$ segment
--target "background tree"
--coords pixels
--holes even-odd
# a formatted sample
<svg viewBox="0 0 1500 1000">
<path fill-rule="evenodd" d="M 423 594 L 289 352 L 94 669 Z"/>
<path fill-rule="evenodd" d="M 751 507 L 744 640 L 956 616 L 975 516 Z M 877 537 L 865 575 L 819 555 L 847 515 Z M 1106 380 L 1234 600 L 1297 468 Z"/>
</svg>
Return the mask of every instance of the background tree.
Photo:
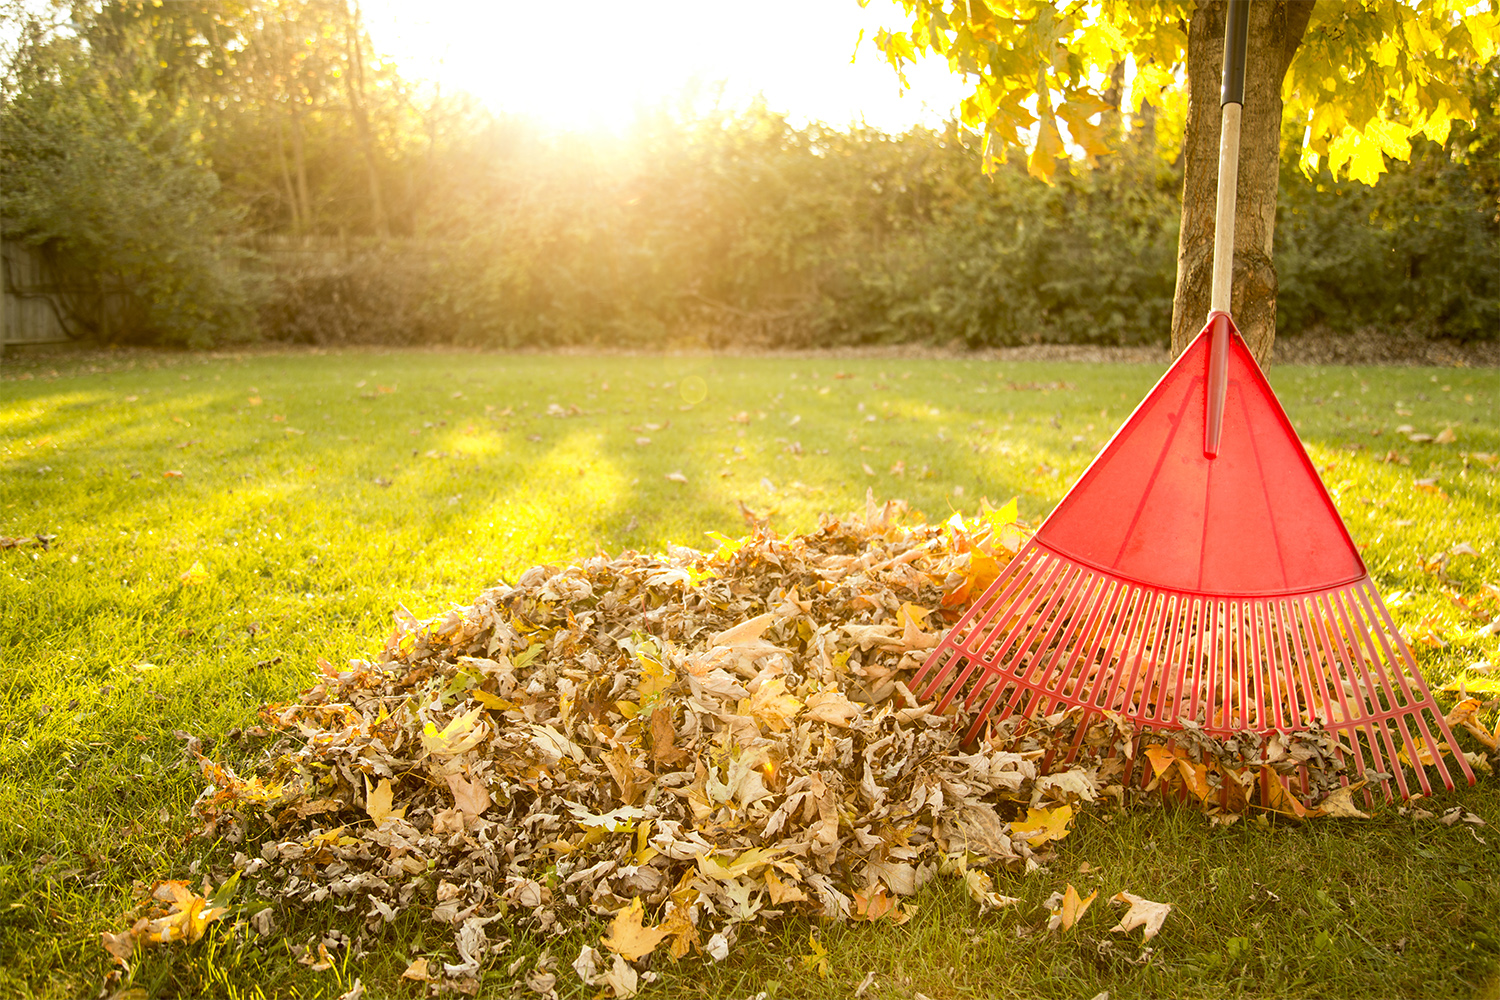
<svg viewBox="0 0 1500 1000">
<path fill-rule="evenodd" d="M 1043 0 L 898 0 L 910 22 L 909 30 L 879 32 L 875 41 L 898 72 L 921 54 L 935 53 L 976 85 L 961 107 L 963 121 L 985 133 L 991 165 L 1003 157 L 1005 147 L 1030 147 L 1030 172 L 1050 180 L 1067 151 L 1059 121 L 1089 161 L 1108 152 L 1105 95 L 1120 64 L 1133 65 L 1128 103 L 1182 108 L 1184 92 L 1183 197 L 1172 327 L 1174 352 L 1180 352 L 1207 316 L 1219 125 L 1218 90 L 1225 6 L 1222 0 L 1078 0 L 1057 4 Z M 1385 170 L 1385 157 L 1408 159 L 1416 134 L 1443 142 L 1453 122 L 1475 118 L 1466 95 L 1453 85 L 1470 65 L 1491 59 L 1500 27 L 1496 12 L 1461 0 L 1435 0 L 1416 6 L 1387 2 L 1267 0 L 1252 4 L 1236 222 L 1234 313 L 1257 359 L 1266 360 L 1274 339 L 1277 280 L 1272 256 L 1283 118 L 1306 125 L 1301 164 L 1310 172 L 1325 162 L 1330 171 L 1373 185 Z M 1179 91 L 1178 74 L 1185 74 L 1186 91 Z"/>
</svg>

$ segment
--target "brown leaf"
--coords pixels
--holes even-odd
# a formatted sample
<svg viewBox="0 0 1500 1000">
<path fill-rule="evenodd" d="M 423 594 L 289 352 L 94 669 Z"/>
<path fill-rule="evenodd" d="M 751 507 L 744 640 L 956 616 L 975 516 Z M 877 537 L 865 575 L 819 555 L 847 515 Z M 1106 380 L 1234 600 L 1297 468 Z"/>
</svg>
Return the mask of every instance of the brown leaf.
<svg viewBox="0 0 1500 1000">
<path fill-rule="evenodd" d="M 848 728 L 852 721 L 860 715 L 860 709 L 844 695 L 835 685 L 819 691 L 808 698 L 804 718 L 811 721 L 828 723 L 842 728 Z"/>
<path fill-rule="evenodd" d="M 490 805 L 490 795 L 484 778 L 466 780 L 456 775 L 448 775 L 447 782 L 454 797 L 456 808 L 470 816 L 479 817 Z"/>
<path fill-rule="evenodd" d="M 127 968 L 135 946 L 135 936 L 131 930 L 126 930 L 117 934 L 108 932 L 101 932 L 101 942 L 106 951 L 112 956 L 116 963 Z"/>
<path fill-rule="evenodd" d="M 701 941 L 697 927 L 691 922 L 688 905 L 680 905 L 674 894 L 674 898 L 668 905 L 667 916 L 660 928 L 671 940 L 669 951 L 674 961 L 683 957 L 692 949 L 698 947 Z"/>
<path fill-rule="evenodd" d="M 651 714 L 652 758 L 665 767 L 671 767 L 691 756 L 688 752 L 675 746 L 676 733 L 671 720 L 671 708 L 664 702 L 656 705 Z"/>
<path fill-rule="evenodd" d="M 1353 801 L 1354 793 L 1365 786 L 1366 782 L 1362 780 L 1336 789 L 1321 802 L 1311 815 L 1344 818 L 1369 819 L 1370 815 L 1357 808 Z"/>
<path fill-rule="evenodd" d="M 637 768 L 629 752 L 623 746 L 614 746 L 600 757 L 618 787 L 620 800 L 627 805 L 632 805 L 650 783 L 652 777 L 649 773 Z"/>
<path fill-rule="evenodd" d="M 794 884 L 788 884 L 779 879 L 773 870 L 767 869 L 764 876 L 772 904 L 778 906 L 785 902 L 798 902 L 808 900 L 808 896 Z"/>
</svg>

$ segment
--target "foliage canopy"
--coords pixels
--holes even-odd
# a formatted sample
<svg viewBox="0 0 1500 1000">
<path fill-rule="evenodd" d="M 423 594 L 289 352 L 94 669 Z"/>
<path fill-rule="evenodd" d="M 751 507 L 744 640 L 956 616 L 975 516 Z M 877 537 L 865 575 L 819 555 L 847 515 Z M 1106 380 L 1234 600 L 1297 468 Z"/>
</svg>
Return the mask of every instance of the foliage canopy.
<svg viewBox="0 0 1500 1000">
<path fill-rule="evenodd" d="M 909 30 L 878 32 L 875 41 L 897 72 L 928 52 L 946 59 L 952 71 L 974 79 L 974 90 L 960 106 L 964 123 L 986 133 L 994 160 L 1006 146 L 1030 147 L 1028 167 L 1038 177 L 1051 178 L 1065 149 L 1059 122 L 1090 161 L 1109 150 L 1107 112 L 1121 106 L 1120 69 L 1133 67 L 1125 106 L 1139 113 L 1143 102 L 1180 114 L 1186 97 L 1178 73 L 1187 56 L 1188 26 L 1196 0 L 1075 0 L 1061 5 L 1045 0 L 898 0 L 911 22 Z M 1421 4 L 1327 0 L 1315 4 L 1305 35 L 1282 83 L 1286 118 L 1306 125 L 1300 164 L 1310 177 L 1321 164 L 1371 185 L 1386 171 L 1384 156 L 1407 160 L 1413 135 L 1444 142 L 1454 121 L 1473 122 L 1474 109 L 1455 83 L 1467 66 L 1489 62 L 1500 38 L 1500 14 L 1460 0 L 1436 0 Z"/>
</svg>

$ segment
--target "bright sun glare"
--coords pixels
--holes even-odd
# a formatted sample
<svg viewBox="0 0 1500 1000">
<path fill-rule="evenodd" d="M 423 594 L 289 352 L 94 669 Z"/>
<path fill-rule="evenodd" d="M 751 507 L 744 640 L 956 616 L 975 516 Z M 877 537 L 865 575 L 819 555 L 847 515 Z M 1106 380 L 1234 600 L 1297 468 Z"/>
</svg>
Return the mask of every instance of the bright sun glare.
<svg viewBox="0 0 1500 1000">
<path fill-rule="evenodd" d="M 499 0 L 495 2 L 364 0 L 362 10 L 375 46 L 398 64 L 404 75 L 438 81 L 445 89 L 469 91 L 497 111 L 521 113 L 559 128 L 624 130 L 639 111 L 688 101 L 700 111 L 715 104 L 741 109 L 760 93 L 771 110 L 788 114 L 795 125 L 818 120 L 839 127 L 860 121 L 893 133 L 917 124 L 935 125 L 949 117 L 965 90 L 944 64 L 929 61 L 907 73 L 912 88 L 902 96 L 896 76 L 870 40 L 880 27 L 900 24 L 901 9 L 888 0 L 875 0 L 865 9 L 854 0 L 757 0 L 735 3 L 671 0 L 625 3 L 590 0 L 559 4 Z"/>
</svg>

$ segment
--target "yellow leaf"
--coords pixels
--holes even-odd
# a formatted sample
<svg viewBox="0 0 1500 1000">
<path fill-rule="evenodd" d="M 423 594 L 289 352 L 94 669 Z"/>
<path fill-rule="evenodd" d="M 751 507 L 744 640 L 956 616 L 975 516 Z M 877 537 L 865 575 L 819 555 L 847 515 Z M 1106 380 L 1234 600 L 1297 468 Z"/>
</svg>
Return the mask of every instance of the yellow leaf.
<svg viewBox="0 0 1500 1000">
<path fill-rule="evenodd" d="M 1010 826 L 1011 835 L 1024 838 L 1034 847 L 1052 841 L 1063 839 L 1070 832 L 1067 828 L 1073 816 L 1073 809 L 1071 805 L 1064 804 L 1053 808 L 1029 809 L 1025 820 L 1017 823 L 1013 822 Z"/>
<path fill-rule="evenodd" d="M 762 682 L 748 701 L 748 712 L 743 701 L 741 711 L 750 715 L 772 732 L 783 732 L 790 728 L 793 719 L 803 706 L 803 702 L 785 691 L 785 679 L 776 677 Z"/>
<path fill-rule="evenodd" d="M 209 924 L 229 912 L 228 908 L 212 906 L 207 899 L 191 891 L 183 881 L 159 882 L 152 897 L 161 902 L 170 901 L 172 906 L 164 916 L 135 924 L 131 932 L 138 935 L 144 943 L 167 943 L 173 941 L 197 942 L 203 935 Z"/>
<path fill-rule="evenodd" d="M 810 954 L 801 958 L 802 965 L 806 968 L 817 971 L 820 978 L 827 978 L 829 970 L 828 952 L 810 931 L 809 936 L 809 945 L 812 950 Z"/>
<path fill-rule="evenodd" d="M 1056 160 L 1064 153 L 1064 145 L 1054 117 L 1049 111 L 1042 115 L 1038 131 L 1036 144 L 1028 160 L 1028 174 L 1051 184 L 1057 168 Z"/>
<path fill-rule="evenodd" d="M 367 777 L 366 811 L 379 829 L 390 818 L 403 819 L 406 807 L 392 808 L 394 788 L 390 779 L 382 779 L 374 790 L 369 790 Z"/>
<path fill-rule="evenodd" d="M 1159 778 L 1175 765 L 1175 762 L 1179 759 L 1173 751 L 1164 745 L 1156 744 L 1147 748 L 1145 754 L 1150 762 L 1155 776 Z"/>
<path fill-rule="evenodd" d="M 419 957 L 411 962 L 400 978 L 424 982 L 429 981 L 428 960 L 424 957 Z"/>
<path fill-rule="evenodd" d="M 644 912 L 640 898 L 633 898 L 628 906 L 617 912 L 612 922 L 609 934 L 603 939 L 602 944 L 611 951 L 631 961 L 637 960 L 651 953 L 670 932 L 664 927 L 646 928 L 642 923 Z"/>
<path fill-rule="evenodd" d="M 990 526 L 992 531 L 998 535 L 1002 528 L 1015 525 L 1019 521 L 1018 505 L 1019 497 L 1017 496 L 998 508 L 991 507 L 986 499 L 981 500 L 981 516 Z"/>
<path fill-rule="evenodd" d="M 179 580 L 183 585 L 200 585 L 209 581 L 209 573 L 200 561 L 195 561 L 189 568 L 180 575 Z"/>
<path fill-rule="evenodd" d="M 983 551 L 977 550 L 971 554 L 968 575 L 969 596 L 976 597 L 989 588 L 1002 571 L 999 562 Z"/>
<path fill-rule="evenodd" d="M 1287 790 L 1274 770 L 1268 767 L 1262 767 L 1260 772 L 1261 788 L 1261 804 L 1268 810 L 1300 819 L 1306 818 L 1309 810 L 1297 797 Z"/>
<path fill-rule="evenodd" d="M 902 604 L 897 615 L 898 624 L 904 625 L 909 623 L 919 628 L 929 613 L 930 609 L 920 607 L 909 602 Z"/>
<path fill-rule="evenodd" d="M 1349 178 L 1371 186 L 1377 182 L 1380 175 L 1385 172 L 1384 158 L 1379 148 L 1373 144 L 1363 142 L 1356 150 L 1349 164 Z"/>
<path fill-rule="evenodd" d="M 471 749 L 481 741 L 485 733 L 485 727 L 475 728 L 475 724 L 486 707 L 481 703 L 469 712 L 454 718 L 440 731 L 430 722 L 425 725 L 421 739 L 424 747 L 428 753 L 439 755 L 456 755 Z"/>
<path fill-rule="evenodd" d="M 700 944 L 700 937 L 697 929 L 689 917 L 689 907 L 679 904 L 675 898 L 668 904 L 667 918 L 660 926 L 661 930 L 672 939 L 669 946 L 669 951 L 674 961 L 683 957 L 694 947 Z"/>
<path fill-rule="evenodd" d="M 1124 905 L 1128 904 L 1129 908 L 1118 924 L 1109 931 L 1113 933 L 1125 933 L 1137 927 L 1144 927 L 1143 942 L 1148 942 L 1158 933 L 1166 917 L 1172 909 L 1171 904 L 1159 903 L 1122 891 L 1112 897 L 1111 902 Z"/>
<path fill-rule="evenodd" d="M 1051 914 L 1048 925 L 1048 931 L 1060 930 L 1065 932 L 1071 929 L 1083 916 L 1098 894 L 1097 889 L 1087 897 L 1081 898 L 1070 882 L 1060 897 L 1055 892 L 1052 900 L 1047 904 Z"/>
<path fill-rule="evenodd" d="M 791 902 L 806 901 L 809 897 L 794 885 L 789 885 L 781 881 L 772 870 L 768 869 L 765 873 L 765 879 L 772 905 L 779 905 L 784 902 Z"/>
<path fill-rule="evenodd" d="M 638 685 L 638 689 L 641 701 L 645 702 L 658 695 L 669 687 L 676 679 L 675 673 L 657 660 L 638 651 L 637 658 L 641 665 L 640 679 Z"/>
<path fill-rule="evenodd" d="M 704 875 L 724 882 L 735 881 L 742 875 L 750 873 L 753 869 L 770 864 L 780 852 L 772 848 L 753 848 L 744 852 L 732 861 L 722 862 L 708 854 L 701 855 L 698 859 L 700 869 Z"/>
<path fill-rule="evenodd" d="M 718 531 L 711 531 L 707 533 L 708 537 L 717 542 L 718 547 L 711 557 L 716 561 L 727 562 L 742 548 L 750 541 L 750 537 L 746 536 L 739 539 L 732 539 Z"/>
<path fill-rule="evenodd" d="M 490 692 L 476 688 L 469 691 L 469 697 L 486 708 L 495 711 L 504 711 L 516 708 L 516 703 L 512 702 Z"/>
</svg>

